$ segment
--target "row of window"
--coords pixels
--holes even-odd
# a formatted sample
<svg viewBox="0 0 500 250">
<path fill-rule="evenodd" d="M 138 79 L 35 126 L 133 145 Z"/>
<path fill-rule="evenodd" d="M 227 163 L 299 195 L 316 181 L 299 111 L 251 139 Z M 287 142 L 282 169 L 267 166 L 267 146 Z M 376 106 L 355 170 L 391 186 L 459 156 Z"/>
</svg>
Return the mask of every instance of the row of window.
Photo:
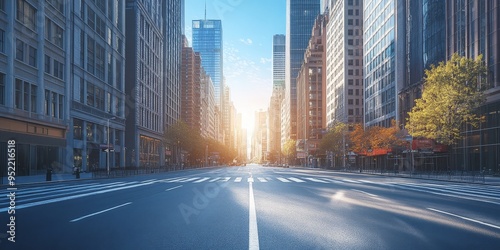
<svg viewBox="0 0 500 250">
<path fill-rule="evenodd" d="M 45 101 L 44 105 L 45 111 L 45 115 L 48 116 L 60 119 L 64 119 L 64 96 L 55 92 L 49 91 L 50 90 L 45 90 Z"/>
<path fill-rule="evenodd" d="M 74 140 L 83 140 L 84 128 L 86 133 L 86 138 L 88 142 L 107 143 L 107 134 L 106 136 L 107 125 L 101 125 L 90 122 L 86 122 L 84 127 L 84 121 L 74 117 L 73 122 Z M 115 145 L 122 145 L 122 141 L 123 131 L 115 129 L 110 128 L 109 135 L 110 143 L 113 143 Z M 112 141 L 114 137 L 114 142 Z"/>
<path fill-rule="evenodd" d="M 63 29 L 55 23 L 49 19 L 47 18 L 46 17 L 45 26 L 45 38 L 52 43 L 61 48 L 63 48 Z"/>
<path fill-rule="evenodd" d="M 52 59 L 50 56 L 46 55 L 45 56 L 45 73 L 50 74 L 54 75 L 53 76 L 62 80 L 64 80 L 64 64 L 55 59 Z"/>
<path fill-rule="evenodd" d="M 17 0 L 17 5 L 16 19 L 25 26 L 30 29 L 34 31 L 35 31 L 36 25 L 36 9 L 30 4 L 27 1 L 23 0 Z"/>
<path fill-rule="evenodd" d="M 104 91 L 104 89 L 97 86 L 87 81 L 85 85 L 85 80 L 81 79 L 74 82 L 74 96 L 75 100 L 83 104 L 106 112 L 112 114 L 113 112 L 112 108 L 114 104 L 115 109 L 115 113 L 117 116 L 121 116 L 123 108 L 122 109 L 123 102 L 121 98 L 117 97 L 112 97 L 111 93 Z"/>
<path fill-rule="evenodd" d="M 16 39 L 16 59 L 18 60 L 26 63 L 33 67 L 36 67 L 37 61 L 37 49 L 25 43 L 19 39 Z"/>
</svg>

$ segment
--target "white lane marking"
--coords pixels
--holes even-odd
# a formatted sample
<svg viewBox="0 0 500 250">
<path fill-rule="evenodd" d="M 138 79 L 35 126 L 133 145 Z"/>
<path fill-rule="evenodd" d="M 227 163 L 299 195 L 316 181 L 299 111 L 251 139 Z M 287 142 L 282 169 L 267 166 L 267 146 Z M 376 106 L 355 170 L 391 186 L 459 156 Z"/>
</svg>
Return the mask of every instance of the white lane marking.
<svg viewBox="0 0 500 250">
<path fill-rule="evenodd" d="M 298 178 L 292 177 L 290 177 L 289 180 L 291 180 L 295 182 L 301 183 L 305 182 L 305 181 Z"/>
<path fill-rule="evenodd" d="M 487 226 L 498 229 L 500 229 L 500 226 L 499 226 L 484 222 L 470 218 L 466 217 L 451 213 L 447 212 L 432 208 L 426 208 L 429 210 L 444 214 L 452 216 L 465 220 L 473 222 Z"/>
<path fill-rule="evenodd" d="M 378 197 L 378 195 L 373 194 L 363 191 L 355 189 L 351 189 L 351 190 L 361 193 L 374 197 Z"/>
<path fill-rule="evenodd" d="M 137 183 L 138 182 L 135 182 L 131 183 L 124 183 L 120 184 L 112 185 L 99 186 L 85 189 L 79 190 L 72 189 L 62 193 L 59 191 L 56 193 L 47 193 L 47 195 L 44 194 L 44 196 L 40 196 L 40 194 L 32 194 L 28 196 L 30 196 L 39 195 L 33 198 L 29 198 L 23 197 L 20 201 L 24 202 L 23 203 L 42 199 L 46 199 L 56 197 L 58 197 L 62 195 L 69 195 L 81 193 L 90 191 L 99 190 L 106 188 L 114 188 L 131 184 Z M 4 203 L 7 204 L 10 202 L 0 202 L 0 207 L 2 207 Z M 147 183 L 150 184 L 152 183 Z"/>
<path fill-rule="evenodd" d="M 234 181 L 235 182 L 241 182 L 242 178 L 241 177 L 237 177 Z"/>
<path fill-rule="evenodd" d="M 206 177 L 201 179 L 200 179 L 193 182 L 194 183 L 200 183 L 205 181 L 211 178 L 207 177 Z"/>
<path fill-rule="evenodd" d="M 490 195 L 486 193 L 482 192 L 476 192 L 465 190 L 455 191 L 457 190 L 450 189 L 446 187 L 437 188 L 433 188 L 428 186 L 423 185 L 411 184 L 401 184 L 403 185 L 412 187 L 438 191 L 450 193 L 455 194 L 459 194 L 463 195 L 463 194 L 467 193 L 467 195 L 480 198 L 488 198 L 493 199 L 500 200 L 500 197 L 497 196 L 492 194 Z"/>
<path fill-rule="evenodd" d="M 221 180 L 219 181 L 225 182 L 229 181 L 231 178 L 232 177 L 225 177 Z"/>
<path fill-rule="evenodd" d="M 258 231 L 256 213 L 255 203 L 253 189 L 253 182 L 249 182 L 249 250 L 258 250 L 259 248 L 259 244 Z"/>
<path fill-rule="evenodd" d="M 166 191 L 170 191 L 181 187 L 184 185 L 178 185 L 180 186 L 173 187 L 165 190 Z"/>
<path fill-rule="evenodd" d="M 216 177 L 218 178 L 215 178 L 209 181 L 210 182 L 214 182 L 222 178 L 220 177 Z"/>
<path fill-rule="evenodd" d="M 154 183 L 149 182 L 147 183 L 138 183 L 138 184 L 121 187 L 114 188 L 102 190 L 89 193 L 77 194 L 78 195 L 67 196 L 46 200 L 30 203 L 24 204 L 17 206 L 17 204 L 16 203 L 16 208 L 17 210 L 46 204 L 69 200 L 73 199 L 101 194 L 110 192 L 115 191 L 132 188 L 136 187 L 150 185 Z M 0 209 L 0 213 L 8 211 L 8 207 L 6 208 L 2 208 Z"/>
<path fill-rule="evenodd" d="M 278 177 L 276 178 L 282 182 L 290 182 L 290 181 L 286 179 L 281 177 Z"/>
<path fill-rule="evenodd" d="M 156 179 L 150 179 L 152 180 L 147 180 L 140 182 L 142 183 L 155 182 L 158 180 Z"/>
<path fill-rule="evenodd" d="M 325 181 L 313 178 L 304 178 L 306 179 L 314 182 L 323 183 L 327 183 L 329 182 Z"/>
<path fill-rule="evenodd" d="M 254 182 L 254 181 L 253 177 L 249 177 L 248 180 L 248 182 Z"/>
<path fill-rule="evenodd" d="M 470 197 L 468 197 L 457 195 L 448 194 L 430 191 L 425 190 L 421 189 L 413 188 L 405 186 L 400 185 L 401 183 L 398 184 L 393 186 L 399 189 L 415 191 L 420 192 L 428 193 L 433 194 L 450 197 L 462 199 L 470 200 L 488 203 L 498 205 L 500 205 L 500 203 L 498 202 L 491 201 L 487 200 L 483 200 Z"/>
<path fill-rule="evenodd" d="M 89 217 L 93 216 L 110 211 L 111 210 L 116 209 L 130 204 L 133 202 L 130 202 L 117 206 L 107 209 L 94 213 L 84 216 L 81 217 L 76 219 L 71 220 L 70 222 L 75 222 Z"/>
<path fill-rule="evenodd" d="M 258 180 L 261 182 L 266 182 L 268 181 L 264 178 L 260 177 L 258 177 Z"/>
</svg>

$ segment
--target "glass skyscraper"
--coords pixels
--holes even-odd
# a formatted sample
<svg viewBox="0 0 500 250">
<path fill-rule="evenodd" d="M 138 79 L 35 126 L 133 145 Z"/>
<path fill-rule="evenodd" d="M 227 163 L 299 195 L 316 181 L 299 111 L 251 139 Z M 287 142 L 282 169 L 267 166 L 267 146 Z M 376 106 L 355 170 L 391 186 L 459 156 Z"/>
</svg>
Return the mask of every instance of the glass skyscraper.
<svg viewBox="0 0 500 250">
<path fill-rule="evenodd" d="M 308 45 L 314 23 L 317 17 L 320 13 L 320 0 L 287 0 L 286 11 L 286 43 L 285 86 L 286 84 L 285 96 L 287 108 L 286 112 L 289 113 L 289 123 L 290 125 L 288 138 L 296 139 L 297 127 L 297 91 L 296 80 L 300 69 L 304 60 L 304 53 Z"/>
<path fill-rule="evenodd" d="M 223 73 L 223 51 L 222 28 L 221 20 L 208 20 L 205 19 L 201 20 L 192 20 L 192 44 L 194 51 L 200 53 L 202 60 L 202 65 L 206 72 L 211 78 L 214 85 L 216 103 L 219 107 L 222 103 L 223 83 L 222 79 Z"/>
</svg>

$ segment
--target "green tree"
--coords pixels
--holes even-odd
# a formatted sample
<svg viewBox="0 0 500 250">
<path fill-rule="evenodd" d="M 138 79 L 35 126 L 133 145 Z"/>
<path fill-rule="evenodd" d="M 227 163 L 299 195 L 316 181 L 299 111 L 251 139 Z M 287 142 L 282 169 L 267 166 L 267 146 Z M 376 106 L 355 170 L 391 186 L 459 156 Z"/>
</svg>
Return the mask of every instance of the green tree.
<svg viewBox="0 0 500 250">
<path fill-rule="evenodd" d="M 282 152 L 285 157 L 289 160 L 296 154 L 296 141 L 292 139 L 288 139 L 290 140 L 287 140 L 282 149 Z"/>
<path fill-rule="evenodd" d="M 406 128 L 413 137 L 423 137 L 435 140 L 446 145 L 451 145 L 457 142 L 461 138 L 460 131 L 463 126 L 467 124 L 477 127 L 480 121 L 480 116 L 474 112 L 484 103 L 485 99 L 483 91 L 486 89 L 486 68 L 482 60 L 482 56 L 478 56 L 476 60 L 470 59 L 454 54 L 450 60 L 445 63 L 441 62 L 437 67 L 433 66 L 425 72 L 426 75 L 422 94 L 422 98 L 416 100 L 416 104 L 410 113 L 407 121 Z"/>
<path fill-rule="evenodd" d="M 348 143 L 348 128 L 347 124 L 343 123 L 337 123 L 329 129 L 326 135 L 324 135 L 319 144 L 319 149 L 322 151 L 332 151 L 336 155 L 343 155 L 345 150 L 349 150 L 346 148 L 344 148 L 344 143 Z"/>
</svg>

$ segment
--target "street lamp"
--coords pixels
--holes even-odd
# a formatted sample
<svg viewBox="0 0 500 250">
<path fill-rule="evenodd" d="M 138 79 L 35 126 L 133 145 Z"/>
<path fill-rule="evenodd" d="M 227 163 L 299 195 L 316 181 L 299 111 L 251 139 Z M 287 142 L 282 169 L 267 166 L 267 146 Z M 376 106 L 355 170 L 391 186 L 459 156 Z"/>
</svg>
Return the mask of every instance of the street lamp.
<svg viewBox="0 0 500 250">
<path fill-rule="evenodd" d="M 110 172 L 109 161 L 110 141 L 109 143 L 110 126 L 110 120 L 112 120 L 116 119 L 116 117 L 112 117 L 107 119 L 107 150 L 106 148 L 107 156 L 107 162 L 106 167 L 107 165 L 107 176 L 109 177 Z"/>
</svg>

